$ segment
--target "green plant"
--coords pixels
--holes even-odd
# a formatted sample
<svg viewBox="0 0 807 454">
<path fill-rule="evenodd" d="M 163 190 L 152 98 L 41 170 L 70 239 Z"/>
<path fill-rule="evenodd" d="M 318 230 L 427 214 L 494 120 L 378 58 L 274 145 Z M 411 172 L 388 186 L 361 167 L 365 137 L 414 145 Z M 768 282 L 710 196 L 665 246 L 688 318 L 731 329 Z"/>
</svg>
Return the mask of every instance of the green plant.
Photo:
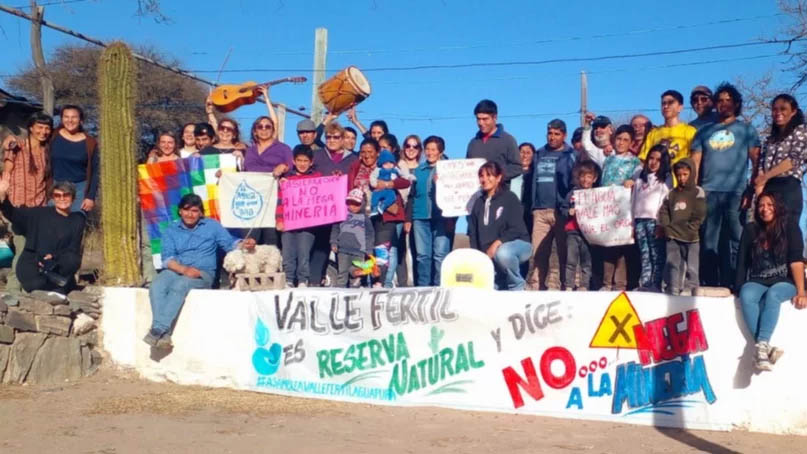
<svg viewBox="0 0 807 454">
<path fill-rule="evenodd" d="M 136 66 L 130 50 L 125 44 L 117 42 L 108 46 L 101 55 L 98 67 L 98 85 L 100 106 L 99 127 L 101 174 L 100 188 L 104 199 L 101 221 L 103 226 L 103 242 L 104 264 L 102 278 L 106 285 L 137 285 L 140 281 L 139 233 L 137 209 L 136 150 L 137 129 L 135 119 L 136 81 Z"/>
</svg>

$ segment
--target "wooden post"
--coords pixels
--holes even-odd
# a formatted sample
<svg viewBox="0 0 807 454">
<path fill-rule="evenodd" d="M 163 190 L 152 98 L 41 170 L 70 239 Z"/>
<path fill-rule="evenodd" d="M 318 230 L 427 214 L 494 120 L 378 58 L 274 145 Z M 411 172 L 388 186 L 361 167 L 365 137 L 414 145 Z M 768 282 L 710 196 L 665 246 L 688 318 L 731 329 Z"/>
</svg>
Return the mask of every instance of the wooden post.
<svg viewBox="0 0 807 454">
<path fill-rule="evenodd" d="M 317 28 L 315 32 L 315 42 L 312 91 L 311 120 L 317 125 L 322 121 L 323 115 L 323 106 L 318 95 L 318 88 L 325 80 L 326 57 L 327 49 L 327 28 Z"/>
<path fill-rule="evenodd" d="M 277 131 L 278 136 L 277 140 L 281 142 L 285 143 L 285 131 L 286 111 L 287 113 L 286 105 L 280 102 L 277 106 L 277 112 L 276 112 L 278 120 Z"/>
<path fill-rule="evenodd" d="M 44 14 L 44 7 L 37 5 L 36 0 L 31 0 L 31 10 L 34 18 L 31 22 L 31 27 L 30 36 L 32 56 L 35 67 L 39 75 L 40 82 L 42 89 L 42 95 L 43 111 L 49 115 L 53 115 L 54 111 L 54 87 L 52 79 L 46 69 L 44 55 L 42 48 L 41 37 L 41 31 L 42 21 Z"/>
<path fill-rule="evenodd" d="M 587 112 L 587 77 L 585 71 L 581 71 L 581 97 L 580 112 L 581 116 L 580 119 L 580 123 L 581 127 L 584 127 L 586 123 L 585 120 L 585 116 Z"/>
</svg>

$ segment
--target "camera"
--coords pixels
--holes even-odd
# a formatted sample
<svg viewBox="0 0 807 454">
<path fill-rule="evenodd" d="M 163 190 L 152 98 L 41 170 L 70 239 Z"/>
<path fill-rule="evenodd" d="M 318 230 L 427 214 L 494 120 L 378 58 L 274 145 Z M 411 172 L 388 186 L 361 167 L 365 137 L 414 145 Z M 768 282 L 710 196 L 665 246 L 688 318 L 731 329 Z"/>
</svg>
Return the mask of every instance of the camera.
<svg viewBox="0 0 807 454">
<path fill-rule="evenodd" d="M 52 257 L 48 258 L 41 256 L 38 259 L 38 263 L 39 273 L 45 276 L 45 278 L 57 287 L 65 287 L 69 279 L 55 272 L 57 264 Z"/>
</svg>

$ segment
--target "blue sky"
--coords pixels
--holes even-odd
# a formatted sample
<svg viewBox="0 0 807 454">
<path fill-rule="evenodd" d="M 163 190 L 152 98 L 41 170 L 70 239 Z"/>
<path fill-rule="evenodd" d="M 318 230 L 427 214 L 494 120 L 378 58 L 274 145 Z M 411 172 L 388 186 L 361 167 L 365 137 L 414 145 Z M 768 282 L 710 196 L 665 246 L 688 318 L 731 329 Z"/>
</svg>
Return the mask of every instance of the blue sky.
<svg viewBox="0 0 807 454">
<path fill-rule="evenodd" d="M 384 118 L 400 139 L 411 133 L 444 136 L 450 157 L 462 157 L 475 128 L 472 110 L 477 101 L 487 97 L 498 102 L 501 122 L 518 140 L 544 144 L 545 124 L 555 116 L 564 119 L 571 129 L 579 125 L 579 71 L 589 72 L 589 109 L 625 120 L 633 111 L 646 110 L 653 122 L 659 122 L 659 93 L 673 87 L 687 96 L 696 84 L 712 85 L 741 76 L 751 80 L 772 69 L 783 82 L 784 58 L 771 56 L 784 48 L 780 44 L 593 62 L 497 65 L 573 57 L 592 57 L 665 51 L 746 42 L 773 36 L 785 23 L 774 2 L 682 1 L 664 3 L 611 1 L 608 9 L 583 1 L 550 2 L 419 1 L 397 2 L 367 0 L 347 2 L 233 0 L 228 2 L 163 0 L 163 10 L 173 23 L 163 24 L 135 16 L 136 0 L 48 0 L 45 19 L 103 40 L 121 39 L 130 43 L 150 44 L 182 60 L 184 67 L 212 80 L 230 48 L 232 52 L 220 82 L 264 81 L 297 74 L 311 78 L 314 31 L 319 26 L 328 28 L 327 76 L 351 64 L 365 70 L 374 93 L 358 107 L 360 117 L 367 126 L 373 119 Z M 0 38 L 4 43 L 4 75 L 30 62 L 27 21 L 0 12 Z M 293 107 L 310 106 L 312 86 L 280 85 L 272 90 L 273 99 Z M 44 28 L 43 39 L 46 53 L 62 43 L 80 43 L 77 39 Z M 451 69 L 379 70 L 385 68 L 482 63 L 495 65 Z M 247 124 L 264 111 L 258 106 L 240 108 L 233 114 L 239 122 Z M 294 146 L 297 138 L 287 133 L 285 140 Z M 26 0 L 17 0 L 12 6 L 26 4 Z"/>
</svg>

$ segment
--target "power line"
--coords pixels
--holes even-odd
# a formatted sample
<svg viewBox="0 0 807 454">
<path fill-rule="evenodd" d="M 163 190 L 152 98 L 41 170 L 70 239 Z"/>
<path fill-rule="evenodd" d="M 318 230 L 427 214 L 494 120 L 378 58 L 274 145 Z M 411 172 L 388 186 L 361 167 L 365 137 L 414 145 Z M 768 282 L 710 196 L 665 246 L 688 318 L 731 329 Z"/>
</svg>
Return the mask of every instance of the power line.
<svg viewBox="0 0 807 454">
<path fill-rule="evenodd" d="M 433 117 L 427 116 L 402 116 L 392 113 L 370 113 L 366 113 L 367 117 L 382 118 L 386 120 L 411 121 L 423 121 L 427 122 L 434 121 L 457 120 L 473 120 L 473 115 L 469 114 Z M 511 119 L 527 118 L 556 117 L 579 115 L 581 111 L 577 110 L 568 112 L 546 112 L 502 115 L 498 115 L 498 118 Z M 655 107 L 653 108 L 615 109 L 609 110 L 595 110 L 599 114 L 615 114 L 651 112 L 658 112 L 661 108 Z M 687 107 L 683 110 L 691 110 L 691 107 Z"/>
<path fill-rule="evenodd" d="M 664 69 L 722 63 L 753 60 L 783 56 L 780 53 L 724 59 L 706 60 L 693 62 L 673 64 L 649 66 L 634 68 L 620 68 L 592 71 L 586 71 L 587 74 L 597 74 L 627 72 L 638 72 L 651 70 Z M 373 85 L 434 85 L 455 84 L 459 81 L 454 80 L 450 81 L 440 80 L 409 80 L 405 81 L 388 81 L 374 82 Z M 520 76 L 509 76 L 481 79 L 464 79 L 460 82 L 480 83 L 485 82 L 496 82 L 534 79 L 541 76 L 538 74 L 531 74 Z M 579 70 L 565 74 L 576 78 L 580 76 Z"/>
<path fill-rule="evenodd" d="M 704 60 L 686 63 L 681 63 L 662 65 L 648 66 L 636 68 L 619 68 L 591 71 L 587 71 L 587 74 L 597 74 L 627 72 L 638 72 L 651 70 L 664 69 L 722 63 L 763 59 L 782 56 L 782 53 L 774 53 L 754 56 L 722 59 L 708 60 Z M 437 85 L 449 83 L 456 83 L 456 81 L 449 82 L 436 80 L 411 80 L 407 81 L 399 81 L 375 82 L 374 85 Z M 462 80 L 465 82 L 494 82 L 535 79 L 538 75 L 527 75 L 523 76 L 511 76 L 471 80 Z M 12 74 L 0 74 L 0 78 L 9 78 L 15 76 Z M 569 76 L 579 77 L 578 71 L 568 73 Z"/>
<path fill-rule="evenodd" d="M 639 53 L 610 55 L 593 57 L 570 57 L 530 61 L 485 62 L 452 64 L 435 64 L 410 66 L 363 68 L 362 72 L 408 71 L 438 69 L 456 69 L 482 67 L 500 67 L 529 66 L 564 63 L 596 62 L 600 61 L 674 55 L 708 51 L 771 45 L 778 44 L 791 44 L 795 42 L 807 41 L 807 38 L 798 38 L 790 40 L 775 40 L 744 42 L 710 46 Z M 311 68 L 252 68 L 250 69 L 231 69 L 222 71 L 228 73 L 267 72 L 310 72 Z M 220 70 L 192 70 L 197 73 L 214 73 Z"/>
<path fill-rule="evenodd" d="M 624 32 L 562 37 L 542 40 L 505 43 L 482 43 L 467 45 L 441 46 L 424 48 L 402 49 L 367 49 L 345 50 L 329 50 L 328 54 L 335 55 L 368 54 L 415 53 L 431 51 L 442 51 L 473 50 L 494 47 L 499 48 L 538 45 L 553 43 L 622 37 L 668 31 L 678 31 L 709 26 L 714 26 L 767 19 L 785 16 L 784 12 L 777 14 L 725 19 L 694 24 L 672 26 L 641 29 Z M 262 55 L 312 55 L 312 51 L 279 51 L 277 52 L 262 53 Z"/>
<path fill-rule="evenodd" d="M 46 2 L 41 2 L 37 3 L 37 6 L 44 6 L 59 5 L 75 3 L 85 2 L 90 0 L 60 0 L 56 1 Z M 12 8 L 22 9 L 31 7 L 29 5 L 25 5 L 21 6 L 13 6 Z"/>
<path fill-rule="evenodd" d="M 196 76 L 187 71 L 160 63 L 150 58 L 132 52 L 132 56 L 137 59 L 161 68 L 181 75 L 192 79 L 210 86 L 216 86 L 216 84 Z M 40 19 L 41 25 L 58 31 L 102 47 L 106 48 L 108 44 L 100 40 L 66 28 L 61 26 L 50 23 Z M 19 10 L 0 5 L 0 11 L 6 12 L 15 16 L 31 21 L 36 21 L 37 19 Z"/>
</svg>

